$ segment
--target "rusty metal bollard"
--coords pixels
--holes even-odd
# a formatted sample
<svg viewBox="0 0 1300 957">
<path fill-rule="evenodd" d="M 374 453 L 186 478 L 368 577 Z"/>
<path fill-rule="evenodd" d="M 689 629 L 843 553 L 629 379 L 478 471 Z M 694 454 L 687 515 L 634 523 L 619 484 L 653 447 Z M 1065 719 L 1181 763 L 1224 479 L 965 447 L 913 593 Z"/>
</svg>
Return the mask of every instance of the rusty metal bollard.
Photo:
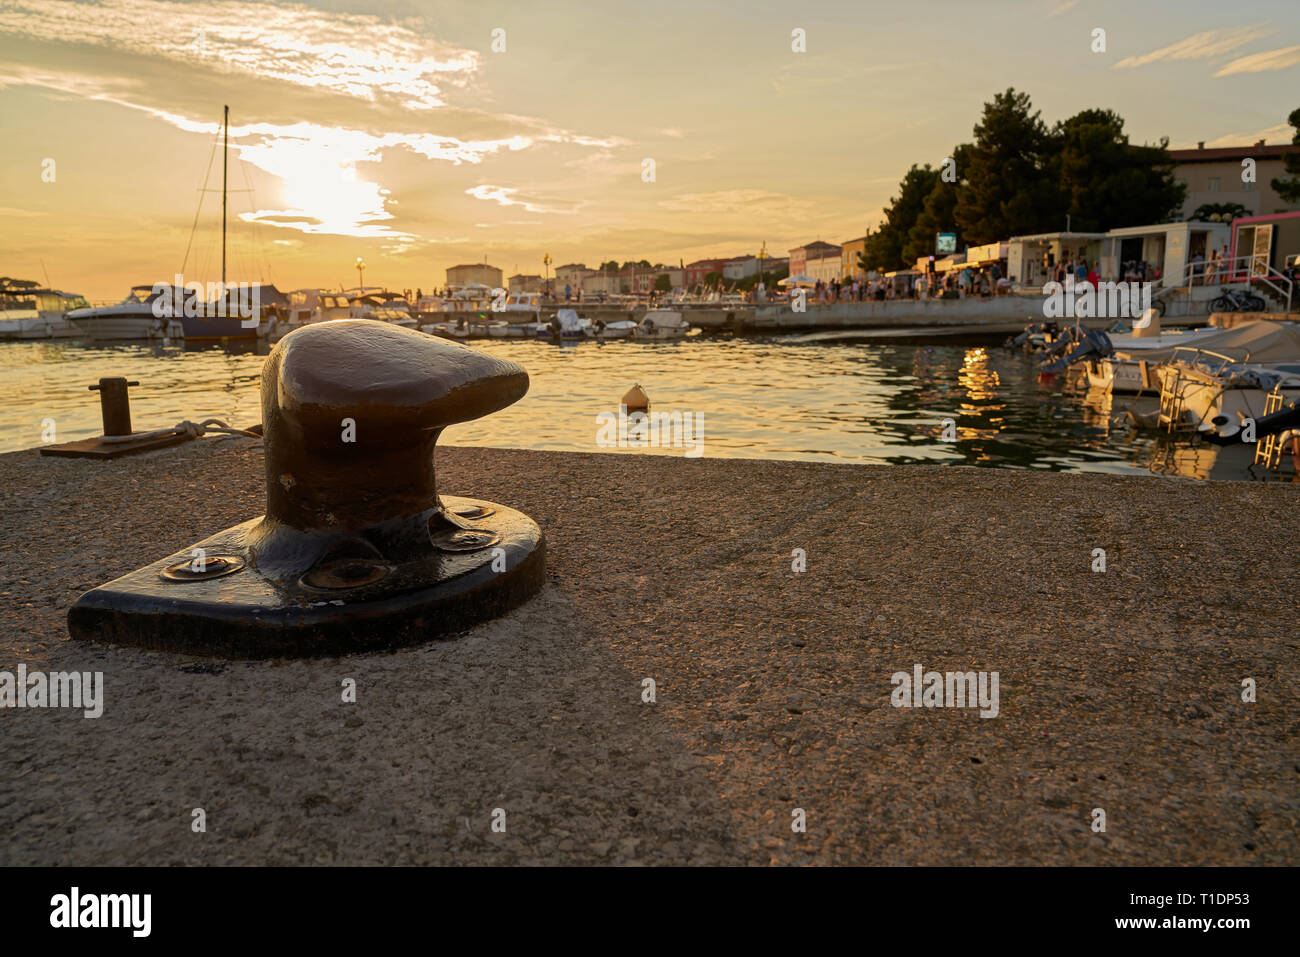
<svg viewBox="0 0 1300 957">
<path fill-rule="evenodd" d="M 128 387 L 140 385 L 138 381 L 129 381 L 123 377 L 100 377 L 98 384 L 88 386 L 89 391 L 99 391 L 103 426 L 103 436 L 120 436 L 132 434 Z"/>
<path fill-rule="evenodd" d="M 502 409 L 527 393 L 528 375 L 521 366 L 451 342 L 382 322 L 345 320 L 300 327 L 282 339 L 265 362 L 261 383 L 267 492 L 266 515 L 224 531 L 79 597 L 68 614 L 71 636 L 198 654 L 248 658 L 350 653 L 412 644 L 462 629 L 516 607 L 540 588 L 544 577 L 544 541 L 537 524 L 517 510 L 477 499 L 438 496 L 434 450 L 442 428 Z"/>
</svg>

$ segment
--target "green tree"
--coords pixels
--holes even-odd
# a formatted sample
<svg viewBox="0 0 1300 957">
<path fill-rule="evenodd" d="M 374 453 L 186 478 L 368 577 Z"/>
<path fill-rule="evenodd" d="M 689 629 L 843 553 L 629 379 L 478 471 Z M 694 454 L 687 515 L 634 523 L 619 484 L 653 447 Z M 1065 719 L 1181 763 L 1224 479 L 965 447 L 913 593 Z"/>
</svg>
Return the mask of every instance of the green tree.
<svg viewBox="0 0 1300 957">
<path fill-rule="evenodd" d="M 1166 138 L 1154 146 L 1133 146 L 1124 130 L 1124 119 L 1109 109 L 1086 109 L 1059 123 L 1052 130 L 1048 170 L 1057 190 L 1058 216 L 1065 212 L 1074 231 L 1103 231 L 1120 227 L 1170 221 L 1178 215 L 1186 195 L 1186 186 L 1176 180 Z M 1059 217 L 1055 223 L 1039 224 L 1041 228 L 1061 228 L 1065 222 Z"/>
<path fill-rule="evenodd" d="M 916 259 L 935 253 L 936 235 L 941 232 L 954 232 L 958 234 L 959 248 L 961 236 L 956 224 L 955 213 L 958 194 L 961 188 L 958 183 L 944 182 L 941 178 L 926 197 L 922 210 L 909 233 L 908 241 L 904 247 L 904 261 L 914 263 Z"/>
<path fill-rule="evenodd" d="M 657 291 L 664 292 L 671 292 L 673 287 L 671 278 L 669 274 L 665 272 L 656 276 L 653 288 Z"/>
<path fill-rule="evenodd" d="M 1198 207 L 1192 214 L 1190 218 L 1197 221 L 1210 221 L 1212 216 L 1218 215 L 1221 221 L 1228 221 L 1246 215 L 1247 211 L 1241 203 L 1218 203 L 1216 204 L 1204 204 Z"/>
<path fill-rule="evenodd" d="M 940 179 L 940 171 L 927 164 L 921 168 L 914 164 L 901 181 L 897 197 L 891 197 L 890 204 L 884 211 L 884 222 L 867 240 L 866 254 L 869 267 L 884 271 L 903 268 L 911 262 L 906 258 L 911 232 L 924 209 L 926 201 Z"/>
<path fill-rule="evenodd" d="M 967 243 L 978 245 L 1020 234 L 1031 234 L 1053 227 L 1057 221 L 1058 195 L 1050 182 L 1047 168 L 1052 146 L 1050 133 L 1027 95 L 1010 88 L 985 104 L 980 122 L 974 128 L 974 143 L 965 152 L 957 172 L 962 181 L 955 209 L 955 220 Z"/>
<path fill-rule="evenodd" d="M 1284 156 L 1284 169 L 1292 178 L 1274 178 L 1270 184 L 1273 190 L 1288 204 L 1300 203 L 1300 151 L 1294 151 Z M 1291 112 L 1288 118 L 1288 122 L 1296 131 L 1292 139 L 1293 144 L 1300 146 L 1300 107 Z"/>
<path fill-rule="evenodd" d="M 611 260 L 601 264 L 599 268 L 600 272 L 618 272 L 620 269 L 619 263 L 615 260 Z"/>
</svg>

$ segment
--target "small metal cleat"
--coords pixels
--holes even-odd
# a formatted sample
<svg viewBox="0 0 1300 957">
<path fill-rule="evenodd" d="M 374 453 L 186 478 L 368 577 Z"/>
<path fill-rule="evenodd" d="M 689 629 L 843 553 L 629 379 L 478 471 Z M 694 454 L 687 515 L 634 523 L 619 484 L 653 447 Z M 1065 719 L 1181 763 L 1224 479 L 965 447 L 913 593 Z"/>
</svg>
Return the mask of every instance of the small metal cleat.
<svg viewBox="0 0 1300 957">
<path fill-rule="evenodd" d="M 496 503 L 436 493 L 434 449 L 443 427 L 489 414 L 522 398 L 529 384 L 523 367 L 449 341 L 373 320 L 343 320 L 305 326 L 282 338 L 265 362 L 261 384 L 267 493 L 266 513 L 81 595 L 68 613 L 71 636 L 200 655 L 246 658 L 340 654 L 398 647 L 463 630 L 521 604 L 542 587 L 545 543 L 539 527 L 523 513 Z"/>
</svg>

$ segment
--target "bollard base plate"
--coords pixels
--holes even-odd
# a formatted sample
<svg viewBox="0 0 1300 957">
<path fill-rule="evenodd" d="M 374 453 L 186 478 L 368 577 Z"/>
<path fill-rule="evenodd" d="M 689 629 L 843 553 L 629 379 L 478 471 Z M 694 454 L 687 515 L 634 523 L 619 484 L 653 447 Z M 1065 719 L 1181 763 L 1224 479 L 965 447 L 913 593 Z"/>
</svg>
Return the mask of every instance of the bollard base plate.
<svg viewBox="0 0 1300 957">
<path fill-rule="evenodd" d="M 288 574 L 280 566 L 271 578 L 249 546 L 261 518 L 238 525 L 81 595 L 69 610 L 68 625 L 72 637 L 200 656 L 246 659 L 338 655 L 390 649 L 454 635 L 522 604 L 543 586 L 546 546 L 539 527 L 523 513 L 495 503 L 443 495 L 443 506 L 460 514 L 486 513 L 463 521 L 481 531 L 486 545 L 473 551 L 448 551 L 434 547 L 401 561 L 342 560 Z M 194 548 L 221 559 L 208 578 L 199 575 L 181 580 L 166 574 L 191 561 Z M 240 559 L 247 564 L 231 571 L 229 566 Z"/>
<path fill-rule="evenodd" d="M 192 440 L 195 436 L 183 433 L 167 435 L 152 436 L 125 442 L 104 442 L 101 436 L 70 442 L 41 447 L 39 451 L 42 456 L 73 457 L 100 459 L 112 459 L 168 447 Z"/>
</svg>

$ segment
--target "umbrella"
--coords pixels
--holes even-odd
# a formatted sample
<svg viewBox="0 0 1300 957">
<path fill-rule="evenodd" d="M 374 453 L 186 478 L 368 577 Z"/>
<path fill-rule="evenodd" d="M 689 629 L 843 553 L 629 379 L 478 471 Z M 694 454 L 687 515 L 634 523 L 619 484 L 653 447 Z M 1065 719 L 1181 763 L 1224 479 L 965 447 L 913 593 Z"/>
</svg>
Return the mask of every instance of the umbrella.
<svg viewBox="0 0 1300 957">
<path fill-rule="evenodd" d="M 778 282 L 779 286 L 804 285 L 816 285 L 816 280 L 804 274 L 800 273 L 783 279 Z"/>
</svg>

